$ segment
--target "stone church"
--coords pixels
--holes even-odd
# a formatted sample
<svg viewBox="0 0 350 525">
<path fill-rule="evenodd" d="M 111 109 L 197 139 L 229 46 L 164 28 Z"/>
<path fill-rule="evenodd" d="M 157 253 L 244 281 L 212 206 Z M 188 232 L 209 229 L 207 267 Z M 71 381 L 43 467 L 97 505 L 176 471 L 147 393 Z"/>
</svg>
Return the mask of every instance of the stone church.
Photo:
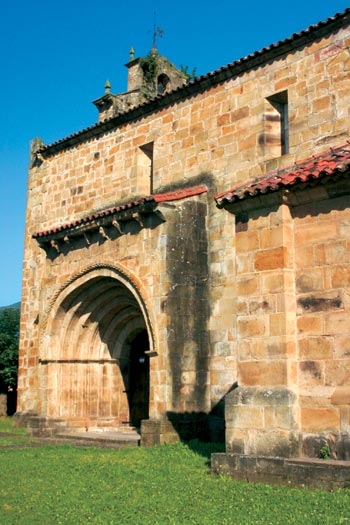
<svg viewBox="0 0 350 525">
<path fill-rule="evenodd" d="M 283 456 L 315 456 L 326 443 L 342 458 L 349 453 L 350 423 L 350 9 L 215 71 L 190 80 L 155 49 L 141 59 L 129 53 L 127 92 L 114 95 L 107 81 L 104 95 L 95 101 L 99 122 L 47 146 L 39 139 L 32 140 L 28 190 L 22 300 L 17 419 L 45 433 L 54 433 L 64 426 L 78 430 L 140 428 L 144 445 L 191 437 L 226 441 L 226 451 Z"/>
</svg>

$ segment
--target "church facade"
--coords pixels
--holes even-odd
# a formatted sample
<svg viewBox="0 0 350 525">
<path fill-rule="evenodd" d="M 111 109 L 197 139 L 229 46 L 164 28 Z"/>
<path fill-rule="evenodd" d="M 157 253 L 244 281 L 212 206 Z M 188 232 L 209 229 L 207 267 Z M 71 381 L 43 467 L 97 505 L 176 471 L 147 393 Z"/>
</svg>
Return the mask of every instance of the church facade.
<svg viewBox="0 0 350 525">
<path fill-rule="evenodd" d="M 315 456 L 325 443 L 341 457 L 347 455 L 350 423 L 350 233 L 349 176 L 350 154 L 350 14 L 349 9 L 289 38 L 210 73 L 190 81 L 155 50 L 142 59 L 129 58 L 127 92 L 113 96 L 107 83 L 105 94 L 94 102 L 100 114 L 97 124 L 47 146 L 36 138 L 31 145 L 23 281 L 17 417 L 21 422 L 32 421 L 44 432 L 54 432 L 63 425 L 78 430 L 141 427 L 142 443 L 149 444 L 190 437 L 226 440 L 226 450 L 248 454 Z"/>
</svg>

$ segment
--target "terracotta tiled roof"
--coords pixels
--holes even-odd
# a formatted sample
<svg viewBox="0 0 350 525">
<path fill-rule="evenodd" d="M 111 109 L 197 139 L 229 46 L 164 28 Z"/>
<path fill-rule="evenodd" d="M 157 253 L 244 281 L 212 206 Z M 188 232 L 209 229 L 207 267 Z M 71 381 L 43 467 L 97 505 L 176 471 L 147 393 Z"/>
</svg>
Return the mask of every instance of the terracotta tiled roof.
<svg viewBox="0 0 350 525">
<path fill-rule="evenodd" d="M 44 146 L 40 149 L 40 153 L 50 155 L 96 136 L 107 131 L 115 128 L 122 124 L 142 117 L 162 107 L 166 107 L 171 104 L 192 95 L 206 90 L 212 86 L 243 73 L 253 67 L 257 67 L 282 54 L 290 52 L 299 46 L 304 45 L 335 29 L 345 23 L 349 23 L 350 13 L 349 7 L 345 11 L 318 23 L 310 26 L 306 29 L 293 34 L 287 38 L 232 62 L 218 69 L 196 78 L 183 86 L 172 91 L 156 97 L 134 108 L 127 110 L 116 117 L 112 117 L 101 122 L 88 127 L 67 137 Z"/>
<path fill-rule="evenodd" d="M 164 202 L 178 200 L 188 197 L 198 195 L 204 193 L 208 191 L 206 186 L 202 185 L 200 186 L 190 187 L 160 194 L 156 194 L 152 196 L 155 202 L 159 203 Z"/>
<path fill-rule="evenodd" d="M 140 198 L 121 205 L 106 209 L 57 227 L 47 230 L 38 232 L 32 235 L 33 238 L 39 240 L 59 233 L 63 233 L 78 229 L 84 226 L 112 216 L 128 217 L 133 212 L 138 213 L 149 212 L 156 208 L 158 203 L 183 199 L 189 197 L 199 195 L 208 191 L 207 187 L 203 185 L 197 185 L 199 186 L 189 187 L 160 194 L 156 194 L 149 196 Z"/>
<path fill-rule="evenodd" d="M 264 194 L 278 191 L 285 188 L 289 188 L 298 184 L 315 184 L 327 177 L 335 178 L 349 172 L 350 168 L 350 143 L 327 151 L 306 161 L 300 162 L 289 168 L 269 173 L 263 177 L 258 178 L 247 182 L 215 196 L 218 207 L 222 208 L 227 204 L 233 203 Z"/>
</svg>

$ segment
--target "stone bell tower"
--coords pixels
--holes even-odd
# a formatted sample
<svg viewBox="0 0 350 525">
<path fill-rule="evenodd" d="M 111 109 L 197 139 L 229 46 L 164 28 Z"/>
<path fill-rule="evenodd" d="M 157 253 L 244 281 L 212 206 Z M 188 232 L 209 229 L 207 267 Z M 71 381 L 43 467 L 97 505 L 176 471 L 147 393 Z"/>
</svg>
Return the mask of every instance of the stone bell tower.
<svg viewBox="0 0 350 525">
<path fill-rule="evenodd" d="M 184 85 L 187 81 L 186 76 L 171 63 L 168 59 L 163 56 L 158 54 L 158 51 L 154 46 L 148 55 L 144 57 L 135 59 L 133 47 L 130 51 L 129 62 L 125 65 L 128 69 L 128 80 L 127 91 L 116 95 L 111 93 L 111 86 L 109 81 L 106 82 L 104 95 L 93 102 L 99 111 L 99 122 L 116 116 L 132 108 Z"/>
</svg>

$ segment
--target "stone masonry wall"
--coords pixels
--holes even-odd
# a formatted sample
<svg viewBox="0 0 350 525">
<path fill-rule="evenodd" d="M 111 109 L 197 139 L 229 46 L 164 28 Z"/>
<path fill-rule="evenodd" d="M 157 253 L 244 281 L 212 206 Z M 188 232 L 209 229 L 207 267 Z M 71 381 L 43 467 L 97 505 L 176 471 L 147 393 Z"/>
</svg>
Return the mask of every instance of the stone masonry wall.
<svg viewBox="0 0 350 525">
<path fill-rule="evenodd" d="M 226 413 L 227 445 L 229 450 L 242 453 L 287 456 L 296 450 L 298 422 L 297 401 L 297 368 L 296 363 L 297 353 L 295 333 L 296 320 L 294 272 L 294 247 L 293 222 L 288 206 L 275 203 L 276 197 L 272 195 L 267 201 L 271 207 L 236 214 L 236 222 L 237 348 L 238 387 L 228 396 Z"/>
<path fill-rule="evenodd" d="M 168 236 L 167 223 L 125 235 L 113 241 L 99 242 L 70 251 L 51 260 L 31 237 L 33 233 L 66 224 L 95 212 L 136 198 L 150 192 L 149 174 L 140 163 L 140 148 L 153 142 L 153 193 L 200 183 L 208 184 L 208 196 L 197 200 L 207 205 L 207 215 L 198 222 L 206 231 L 198 241 L 202 245 L 205 238 L 207 259 L 199 273 L 209 272 L 208 284 L 196 291 L 198 299 L 209 298 L 207 306 L 196 334 L 204 337 L 208 355 L 204 360 L 209 373 L 205 379 L 205 401 L 203 405 L 207 411 L 222 406 L 224 396 L 238 379 L 248 387 L 284 388 L 287 407 L 267 402 L 265 409 L 256 409 L 253 416 L 260 420 L 262 412 L 270 414 L 267 425 L 271 430 L 277 420 L 289 448 L 294 438 L 294 426 L 299 426 L 294 395 L 298 372 L 304 378 L 311 371 L 297 366 L 297 349 L 294 331 L 297 319 L 301 349 L 305 346 L 309 328 L 315 338 L 317 323 L 326 323 L 332 335 L 341 324 L 337 307 L 331 321 L 325 321 L 325 313 L 307 313 L 300 302 L 309 291 L 298 287 L 298 319 L 294 294 L 296 285 L 292 277 L 294 260 L 291 212 L 288 207 L 276 203 L 273 209 L 258 217 L 250 210 L 248 218 L 240 218 L 215 207 L 212 196 L 246 180 L 260 176 L 272 169 L 288 166 L 346 140 L 350 124 L 349 105 L 350 32 L 346 27 L 335 32 L 214 86 L 208 82 L 208 89 L 169 106 L 134 120 L 49 156 L 31 169 L 29 177 L 21 326 L 19 393 L 19 411 L 42 412 L 38 367 L 41 349 L 40 330 L 55 294 L 75 275 L 92 265 L 117 264 L 137 283 L 154 323 L 154 330 L 159 352 L 152 365 L 150 414 L 153 418 L 173 409 L 167 335 L 169 321 L 161 306 L 175 282 L 167 275 L 168 247 L 175 246 Z M 267 98 L 288 90 L 289 133 L 289 154 L 279 155 L 269 133 L 266 105 Z M 330 301 L 338 299 L 330 291 L 344 273 L 344 265 L 334 265 L 332 282 L 325 284 Z M 339 336 L 332 340 L 339 359 L 345 359 Z M 316 361 L 307 350 L 299 350 L 303 361 Z M 345 380 L 339 368 L 329 381 Z M 321 377 L 328 372 L 326 361 L 321 366 Z M 307 402 L 304 395 L 305 407 L 302 418 L 306 426 Z M 296 257 L 303 257 L 297 246 Z M 311 330 L 313 316 L 316 324 Z M 303 323 L 309 327 L 302 332 Z"/>
<path fill-rule="evenodd" d="M 350 191 L 348 183 L 344 181 L 329 188 L 333 198 L 298 206 L 293 211 L 295 235 L 295 251 L 298 353 L 299 361 L 300 426 L 304 435 L 303 451 L 305 455 L 316 455 L 322 446 L 327 442 L 334 453 L 339 457 L 344 457 L 345 451 L 341 442 L 348 439 L 350 427 L 349 411 L 350 393 L 349 386 L 350 346 L 350 280 L 350 216 L 349 197 L 343 193 Z M 321 187 L 318 191 L 318 198 L 326 191 Z"/>
<path fill-rule="evenodd" d="M 248 211 L 236 213 L 237 314 L 237 348 L 238 388 L 228 395 L 226 401 L 227 448 L 229 452 L 281 456 L 301 455 L 317 457 L 323 445 L 328 445 L 334 457 L 346 460 L 349 456 L 349 302 L 348 277 L 349 269 L 349 210 L 348 195 L 350 188 L 348 181 L 340 182 L 284 195 L 278 194 L 265 197 L 263 202 L 270 207 L 254 209 L 254 200 L 247 204 Z"/>
</svg>

